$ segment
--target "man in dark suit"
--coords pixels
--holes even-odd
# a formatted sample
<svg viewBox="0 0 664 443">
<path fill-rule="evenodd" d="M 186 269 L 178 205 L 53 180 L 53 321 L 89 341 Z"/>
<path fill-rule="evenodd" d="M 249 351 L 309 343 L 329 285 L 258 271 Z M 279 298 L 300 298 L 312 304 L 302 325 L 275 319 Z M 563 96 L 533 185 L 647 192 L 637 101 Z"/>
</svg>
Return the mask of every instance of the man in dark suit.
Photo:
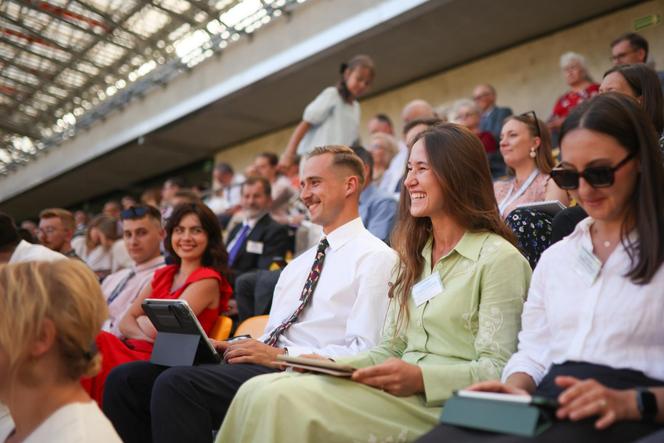
<svg viewBox="0 0 664 443">
<path fill-rule="evenodd" d="M 511 108 L 496 106 L 496 92 L 492 85 L 486 84 L 481 84 L 476 86 L 473 92 L 473 101 L 479 106 L 482 113 L 480 123 L 480 130 L 490 132 L 499 144 L 500 138 L 500 134 L 504 119 L 513 114 Z"/>
<path fill-rule="evenodd" d="M 235 277 L 247 272 L 259 269 L 270 269 L 274 263 L 278 266 L 284 265 L 285 254 L 290 245 L 290 241 L 287 227 L 276 222 L 272 219 L 268 212 L 271 202 L 271 187 L 267 179 L 260 177 L 248 177 L 242 187 L 241 203 L 244 217 L 243 223 L 239 223 L 230 231 L 227 241 L 227 248 L 229 255 L 229 265 Z"/>
</svg>

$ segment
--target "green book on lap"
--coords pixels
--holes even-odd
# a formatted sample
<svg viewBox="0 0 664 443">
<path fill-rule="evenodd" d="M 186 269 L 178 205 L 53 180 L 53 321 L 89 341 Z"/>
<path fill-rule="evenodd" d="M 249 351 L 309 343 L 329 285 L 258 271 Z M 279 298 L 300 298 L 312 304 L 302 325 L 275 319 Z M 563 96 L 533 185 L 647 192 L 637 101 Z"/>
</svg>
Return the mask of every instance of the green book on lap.
<svg viewBox="0 0 664 443">
<path fill-rule="evenodd" d="M 552 423 L 552 415 L 557 405 L 556 401 L 541 397 L 531 396 L 521 396 L 506 394 L 469 391 L 458 391 L 445 403 L 440 419 L 442 423 L 474 429 L 499 433 L 530 437 L 538 435 L 548 428 Z"/>
</svg>

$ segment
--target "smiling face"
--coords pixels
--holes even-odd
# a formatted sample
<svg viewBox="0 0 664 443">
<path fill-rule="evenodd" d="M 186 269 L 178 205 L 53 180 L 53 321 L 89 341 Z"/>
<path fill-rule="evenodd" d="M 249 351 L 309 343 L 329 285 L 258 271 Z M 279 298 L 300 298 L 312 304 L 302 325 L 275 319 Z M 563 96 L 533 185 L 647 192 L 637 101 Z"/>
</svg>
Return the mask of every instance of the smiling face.
<svg viewBox="0 0 664 443">
<path fill-rule="evenodd" d="M 627 82 L 622 74 L 618 72 L 612 72 L 605 76 L 601 84 L 599 89 L 600 93 L 617 92 L 634 98 L 638 98 L 635 93 Z"/>
<path fill-rule="evenodd" d="M 434 217 L 444 214 L 444 196 L 442 187 L 437 177 L 433 171 L 429 163 L 429 159 L 426 151 L 424 139 L 419 139 L 413 146 L 411 150 L 407 168 L 407 173 L 404 182 L 410 197 L 410 212 L 413 217 Z"/>
<path fill-rule="evenodd" d="M 513 169 L 525 162 L 534 162 L 534 159 L 530 158 L 530 151 L 532 147 L 537 147 L 538 143 L 538 139 L 532 136 L 526 124 L 514 119 L 509 119 L 502 127 L 500 141 L 500 151 L 503 156 L 507 166 Z"/>
<path fill-rule="evenodd" d="M 333 166 L 333 154 L 327 153 L 307 158 L 301 179 L 301 193 L 300 198 L 308 209 L 313 223 L 321 225 L 326 233 L 330 232 L 340 226 L 346 221 L 342 215 L 348 196 L 346 183 L 348 179 L 341 168 Z"/>
<path fill-rule="evenodd" d="M 593 188 L 584 179 L 580 177 L 578 190 L 569 191 L 593 219 L 610 222 L 622 220 L 625 216 L 629 207 L 629 202 L 633 195 L 638 175 L 638 160 L 632 159 L 615 172 L 615 180 L 612 186 L 604 188 Z M 627 157 L 628 151 L 614 138 L 604 134 L 586 129 L 575 129 L 564 137 L 561 143 L 561 147 L 563 159 L 561 166 L 578 171 L 583 171 L 586 167 L 599 166 L 614 166 Z"/>
<path fill-rule="evenodd" d="M 185 260 L 200 260 L 204 254 L 208 244 L 208 236 L 206 232 L 203 228 L 199 217 L 192 212 L 183 216 L 178 225 L 173 228 L 171 239 L 171 243 L 173 250 L 180 259 Z"/>
<path fill-rule="evenodd" d="M 373 79 L 373 70 L 364 66 L 358 66 L 352 69 L 347 69 L 344 75 L 347 88 L 354 98 L 360 97 L 367 92 Z"/>
<path fill-rule="evenodd" d="M 251 184 L 245 183 L 242 188 L 242 195 L 241 204 L 245 213 L 248 218 L 255 218 L 264 213 L 268 210 L 271 203 L 271 196 L 266 193 L 262 183 L 259 181 Z"/>
<path fill-rule="evenodd" d="M 462 106 L 459 109 L 456 116 L 456 119 L 458 123 L 473 131 L 479 129 L 480 119 L 480 114 L 476 110 L 469 107 Z"/>
</svg>

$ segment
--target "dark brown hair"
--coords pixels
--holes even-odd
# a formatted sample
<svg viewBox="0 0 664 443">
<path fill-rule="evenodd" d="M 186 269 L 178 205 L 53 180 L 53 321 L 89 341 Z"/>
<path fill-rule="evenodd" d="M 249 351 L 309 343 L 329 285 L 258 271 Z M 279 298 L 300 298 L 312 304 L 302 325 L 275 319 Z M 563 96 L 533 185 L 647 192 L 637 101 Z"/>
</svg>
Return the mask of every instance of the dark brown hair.
<svg viewBox="0 0 664 443">
<path fill-rule="evenodd" d="M 572 111 L 563 124 L 560 137 L 561 143 L 569 132 L 579 128 L 587 129 L 612 137 L 628 152 L 634 154 L 639 163 L 639 170 L 633 194 L 628 200 L 629 214 L 621 228 L 621 242 L 626 250 L 631 262 L 631 268 L 626 275 L 636 284 L 645 284 L 649 283 L 664 261 L 664 173 L 664 168 L 658 146 L 658 138 L 650 120 L 636 100 L 623 94 L 611 92 L 599 95 L 580 105 Z M 635 228 L 639 237 L 635 242 L 628 237 L 629 232 Z"/>
<path fill-rule="evenodd" d="M 615 66 L 604 73 L 604 78 L 608 75 L 615 72 L 621 74 L 632 90 L 635 96 L 640 99 L 641 105 L 650 118 L 658 134 L 661 134 L 664 130 L 664 100 L 660 81 L 654 69 L 642 63 L 631 64 Z"/>
<path fill-rule="evenodd" d="M 414 139 L 413 144 L 420 140 L 424 142 L 430 168 L 437 178 L 444 195 L 444 210 L 459 224 L 470 232 L 491 232 L 499 235 L 514 244 L 515 238 L 500 216 L 494 193 L 488 161 L 482 143 L 471 131 L 457 124 L 445 123 L 433 127 L 421 133 Z M 400 306 L 397 321 L 398 327 L 407 324 L 408 312 L 407 303 L 413 286 L 421 276 L 424 264 L 421 252 L 432 233 L 432 223 L 429 217 L 413 217 L 410 213 L 411 198 L 405 185 L 401 191 L 398 220 L 390 242 L 399 255 L 400 262 L 395 283 L 390 290 L 390 298 L 396 296 Z"/>
<path fill-rule="evenodd" d="M 633 50 L 643 49 L 645 53 L 644 61 L 646 61 L 648 57 L 649 49 L 649 45 L 646 39 L 637 33 L 630 32 L 622 35 L 617 38 L 611 42 L 610 47 L 612 48 L 622 41 L 628 41 Z"/>
<path fill-rule="evenodd" d="M 375 72 L 375 67 L 372 59 L 366 55 L 356 55 L 349 61 L 340 65 L 340 75 L 341 77 L 337 84 L 337 90 L 345 102 L 349 102 L 357 98 L 353 97 L 346 84 L 345 77 L 346 72 L 351 72 L 358 68 L 366 68 L 370 70 L 373 79 Z"/>
<path fill-rule="evenodd" d="M 503 125 L 509 121 L 514 120 L 523 123 L 527 128 L 531 136 L 540 138 L 540 145 L 536 151 L 536 155 L 534 159 L 537 169 L 544 174 L 549 174 L 555 165 L 555 161 L 552 154 L 552 138 L 547 126 L 543 121 L 534 117 L 529 113 L 525 114 L 509 116 L 504 120 Z M 515 173 L 513 169 L 508 167 L 507 170 L 509 175 L 513 176 Z"/>
<path fill-rule="evenodd" d="M 176 206 L 173 211 L 166 224 L 166 237 L 163 244 L 178 266 L 182 260 L 177 255 L 174 250 L 171 242 L 173 231 L 179 224 L 184 217 L 189 214 L 194 214 L 199 218 L 202 227 L 208 237 L 208 243 L 203 255 L 201 262 L 203 266 L 210 267 L 214 269 L 226 278 L 230 275 L 228 265 L 228 255 L 221 234 L 221 228 L 218 220 L 214 213 L 205 205 L 199 202 L 185 203 Z"/>
<path fill-rule="evenodd" d="M 260 176 L 248 176 L 242 184 L 242 192 L 245 186 L 252 186 L 259 182 L 262 185 L 264 194 L 271 198 L 271 185 L 268 179 Z"/>
</svg>

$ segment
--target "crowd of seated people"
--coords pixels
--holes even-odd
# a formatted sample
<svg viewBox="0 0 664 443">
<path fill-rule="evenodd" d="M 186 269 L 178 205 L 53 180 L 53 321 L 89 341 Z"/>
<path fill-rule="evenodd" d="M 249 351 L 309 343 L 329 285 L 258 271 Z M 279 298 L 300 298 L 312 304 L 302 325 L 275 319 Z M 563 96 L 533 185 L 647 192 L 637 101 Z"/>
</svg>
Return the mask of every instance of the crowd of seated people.
<svg viewBox="0 0 664 443">
<path fill-rule="evenodd" d="M 569 52 L 559 60 L 569 90 L 559 97 L 545 122 L 532 111 L 498 107 L 496 89 L 480 83 L 446 115 L 439 115 L 429 102 L 418 98 L 403 105 L 399 131 L 383 112 L 369 119 L 366 145 L 359 138 L 359 98 L 368 90 L 376 73 L 371 58 L 360 54 L 341 66 L 338 85 L 326 88 L 308 107 L 280 159 L 277 148 L 259 153 L 240 175 L 235 165 L 222 161 L 215 166 L 210 191 L 174 176 L 136 196 L 106 201 L 98 214 L 57 208 L 40 210 L 38 222 L 26 220 L 18 227 L 9 215 L 0 215 L 0 441 L 73 441 L 73 434 L 85 440 L 138 442 L 403 441 L 633 441 L 645 437 L 664 439 L 664 339 L 659 323 L 664 314 L 660 291 L 664 254 L 664 110 L 661 76 L 648 64 L 648 42 L 634 33 L 621 36 L 609 44 L 613 63 L 598 85 L 592 81 L 582 55 Z M 537 436 L 527 438 L 439 423 L 447 400 L 459 389 L 516 395 L 539 395 L 558 402 L 552 427 Z M 149 362 L 158 332 L 141 305 L 145 299 L 185 300 L 224 362 L 171 367 Z M 264 335 L 225 341 L 212 339 L 212 330 L 223 315 L 239 320 L 268 314 Z M 356 368 L 349 378 L 286 371 L 276 358 L 283 355 L 335 362 Z M 35 295 L 22 307 L 17 290 Z M 21 398 L 44 404 L 28 409 Z"/>
</svg>

